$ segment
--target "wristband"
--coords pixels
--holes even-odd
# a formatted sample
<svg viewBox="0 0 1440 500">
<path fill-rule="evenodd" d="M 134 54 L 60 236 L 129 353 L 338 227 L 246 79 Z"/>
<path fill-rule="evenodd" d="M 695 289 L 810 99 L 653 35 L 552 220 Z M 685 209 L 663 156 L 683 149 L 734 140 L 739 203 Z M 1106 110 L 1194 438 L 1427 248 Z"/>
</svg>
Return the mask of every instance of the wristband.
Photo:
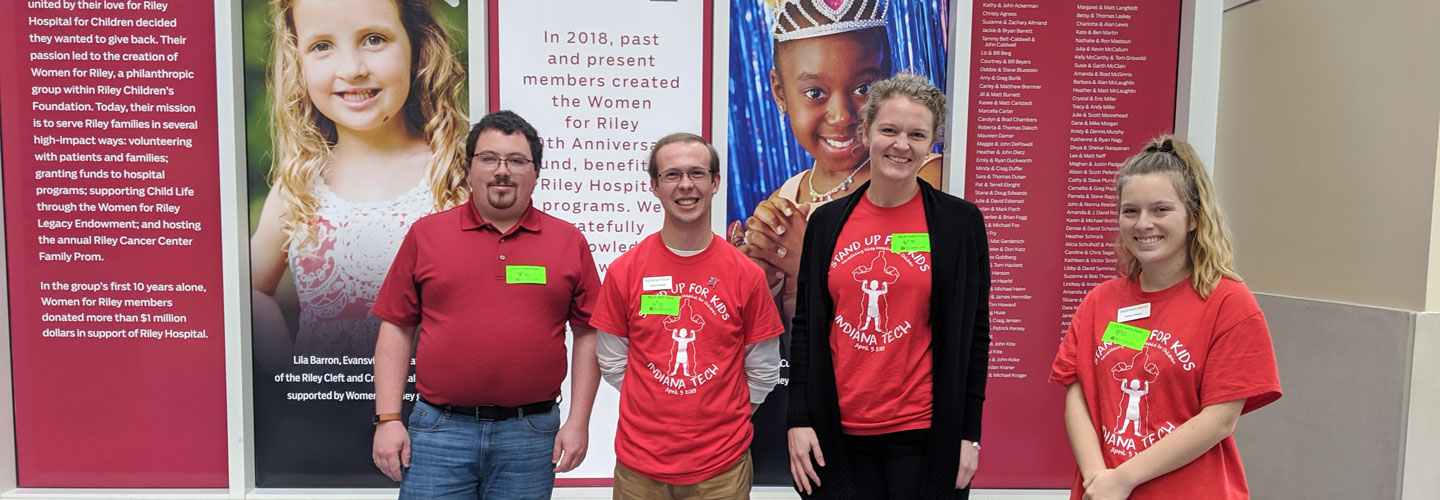
<svg viewBox="0 0 1440 500">
<path fill-rule="evenodd" d="M 381 413 L 374 416 L 373 423 L 375 425 L 379 425 L 380 423 L 392 421 L 398 421 L 402 418 L 400 413 Z"/>
</svg>

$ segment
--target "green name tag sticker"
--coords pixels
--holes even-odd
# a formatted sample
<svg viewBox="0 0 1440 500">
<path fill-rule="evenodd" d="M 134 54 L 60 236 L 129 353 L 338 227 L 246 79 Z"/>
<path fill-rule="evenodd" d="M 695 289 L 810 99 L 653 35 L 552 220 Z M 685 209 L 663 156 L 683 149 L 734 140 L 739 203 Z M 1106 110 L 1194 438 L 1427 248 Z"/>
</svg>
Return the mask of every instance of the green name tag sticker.
<svg viewBox="0 0 1440 500">
<path fill-rule="evenodd" d="M 532 266 L 510 265 L 506 267 L 506 284 L 546 284 L 546 268 L 542 266 Z"/>
<path fill-rule="evenodd" d="M 1111 321 L 1107 327 L 1102 337 L 1102 341 L 1111 343 L 1137 350 L 1142 350 L 1151 333 L 1149 329 L 1133 326 Z"/>
<path fill-rule="evenodd" d="M 656 315 L 679 316 L 680 297 L 676 296 L 658 295 L 641 295 L 641 313 L 648 315 Z"/>
<path fill-rule="evenodd" d="M 929 233 L 895 233 L 890 236 L 891 246 L 892 253 L 926 252 L 931 252 Z"/>
</svg>

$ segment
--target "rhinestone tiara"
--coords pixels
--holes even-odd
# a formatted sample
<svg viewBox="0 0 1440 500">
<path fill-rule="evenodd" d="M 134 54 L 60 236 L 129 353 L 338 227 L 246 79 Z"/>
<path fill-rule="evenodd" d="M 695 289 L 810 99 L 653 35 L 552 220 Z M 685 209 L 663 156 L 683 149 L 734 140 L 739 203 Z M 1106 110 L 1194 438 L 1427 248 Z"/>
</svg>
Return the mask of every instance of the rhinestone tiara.
<svg viewBox="0 0 1440 500">
<path fill-rule="evenodd" d="M 772 35 L 776 42 L 816 37 L 877 27 L 886 27 L 885 15 L 888 8 L 889 0 L 780 0 L 774 11 Z"/>
</svg>

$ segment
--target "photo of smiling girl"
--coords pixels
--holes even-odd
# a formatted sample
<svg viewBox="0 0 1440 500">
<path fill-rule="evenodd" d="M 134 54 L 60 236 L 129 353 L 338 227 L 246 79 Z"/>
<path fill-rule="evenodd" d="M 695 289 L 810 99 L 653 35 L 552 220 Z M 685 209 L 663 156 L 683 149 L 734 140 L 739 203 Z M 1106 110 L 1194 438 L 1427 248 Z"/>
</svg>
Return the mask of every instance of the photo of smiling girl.
<svg viewBox="0 0 1440 500">
<path fill-rule="evenodd" d="M 467 123 L 457 99 L 465 74 L 452 53 L 445 34 L 430 12 L 430 0 L 275 0 L 271 2 L 276 32 L 270 71 L 272 93 L 271 122 L 275 159 L 268 178 L 272 184 L 252 239 L 252 286 L 256 294 L 257 351 L 286 358 L 293 354 L 368 356 L 373 353 L 379 321 L 368 312 L 405 230 L 419 217 L 465 201 L 462 143 Z M 293 337 L 273 319 L 279 317 L 273 298 L 286 269 L 292 273 L 299 302 L 299 326 Z M 260 322 L 263 313 L 273 321 Z"/>
<path fill-rule="evenodd" d="M 764 75 L 738 75 L 732 70 L 732 110 L 732 123 L 745 126 L 731 128 L 731 177 L 729 239 L 765 270 L 776 295 L 781 297 L 782 316 L 787 322 L 793 311 L 800 246 L 808 213 L 816 206 L 844 196 L 871 177 L 865 147 L 856 138 L 859 106 L 864 104 L 872 82 L 892 76 L 895 67 L 912 68 L 944 82 L 945 2 L 906 2 L 893 4 L 898 20 L 893 27 L 887 20 L 890 2 L 857 2 L 845 0 L 781 0 L 766 12 L 773 65 Z M 928 156 L 919 176 L 936 186 L 942 186 L 940 156 Z M 764 54 L 753 42 L 747 56 Z M 756 93 L 767 96 L 763 102 L 754 98 Z M 770 127 L 770 117 L 778 117 Z"/>
<path fill-rule="evenodd" d="M 467 129 L 463 46 L 450 43 L 465 40 L 465 9 L 448 0 L 246 0 L 242 5 L 245 20 L 248 165 L 252 221 L 251 256 L 255 471 L 257 487 L 394 487 L 371 463 L 373 385 L 369 380 L 379 323 L 369 310 L 410 223 L 426 215 L 466 201 L 463 142 Z"/>
</svg>

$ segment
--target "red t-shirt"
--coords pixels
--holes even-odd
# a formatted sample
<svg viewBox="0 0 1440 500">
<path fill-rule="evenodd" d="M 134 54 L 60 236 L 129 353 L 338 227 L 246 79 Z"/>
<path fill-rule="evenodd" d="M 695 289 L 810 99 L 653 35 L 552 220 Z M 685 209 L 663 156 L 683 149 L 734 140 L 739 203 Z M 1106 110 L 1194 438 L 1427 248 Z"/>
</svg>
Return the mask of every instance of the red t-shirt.
<svg viewBox="0 0 1440 500">
<path fill-rule="evenodd" d="M 1188 279 L 1161 292 L 1141 292 L 1138 281 L 1119 278 L 1105 282 L 1090 292 L 1076 311 L 1052 367 L 1051 382 L 1063 385 L 1080 382 L 1108 469 L 1116 467 L 1141 452 L 1210 405 L 1246 399 L 1242 413 L 1255 410 L 1281 397 L 1281 389 L 1271 340 L 1264 317 L 1247 286 L 1224 278 L 1208 299 L 1202 299 Z M 1231 435 L 1190 463 L 1137 487 L 1130 496 L 1131 500 L 1188 498 L 1241 499 L 1249 497 L 1240 455 Z M 1151 330 L 1143 351 L 1100 341 L 1109 323 L 1117 320 L 1119 309 L 1149 303 L 1149 316 L 1123 323 Z M 1077 472 L 1072 489 L 1072 500 L 1083 497 L 1082 479 Z"/>
<path fill-rule="evenodd" d="M 718 475 L 734 465 L 748 449 L 752 435 L 749 389 L 744 370 L 744 346 L 780 335 L 784 330 L 761 268 L 717 235 L 702 253 L 684 258 L 667 249 L 657 232 L 615 260 L 609 268 L 591 323 L 599 330 L 629 339 L 627 370 L 622 383 L 615 446 L 616 459 L 630 469 L 651 479 L 672 484 L 695 484 Z M 679 316 L 640 313 L 644 295 L 679 296 Z"/>
<path fill-rule="evenodd" d="M 372 309 L 375 315 L 398 326 L 421 326 L 415 357 L 417 390 L 426 400 L 439 404 L 515 406 L 557 398 L 567 372 L 565 339 L 566 323 L 587 328 L 600 283 L 587 241 L 575 226 L 530 207 L 516 226 L 504 234 L 481 219 L 472 202 L 415 221 L 405 237 Z M 507 284 L 507 266 L 543 266 L 545 284 Z"/>
<path fill-rule="evenodd" d="M 894 208 L 879 207 L 863 196 L 843 226 L 830 262 L 827 287 L 836 309 L 829 338 L 834 361 L 843 433 L 853 435 L 875 435 L 930 427 L 933 399 L 930 309 L 931 295 L 931 255 L 929 251 L 893 253 L 891 240 L 894 233 L 929 233 L 922 200 L 918 193 L 909 201 Z"/>
</svg>

